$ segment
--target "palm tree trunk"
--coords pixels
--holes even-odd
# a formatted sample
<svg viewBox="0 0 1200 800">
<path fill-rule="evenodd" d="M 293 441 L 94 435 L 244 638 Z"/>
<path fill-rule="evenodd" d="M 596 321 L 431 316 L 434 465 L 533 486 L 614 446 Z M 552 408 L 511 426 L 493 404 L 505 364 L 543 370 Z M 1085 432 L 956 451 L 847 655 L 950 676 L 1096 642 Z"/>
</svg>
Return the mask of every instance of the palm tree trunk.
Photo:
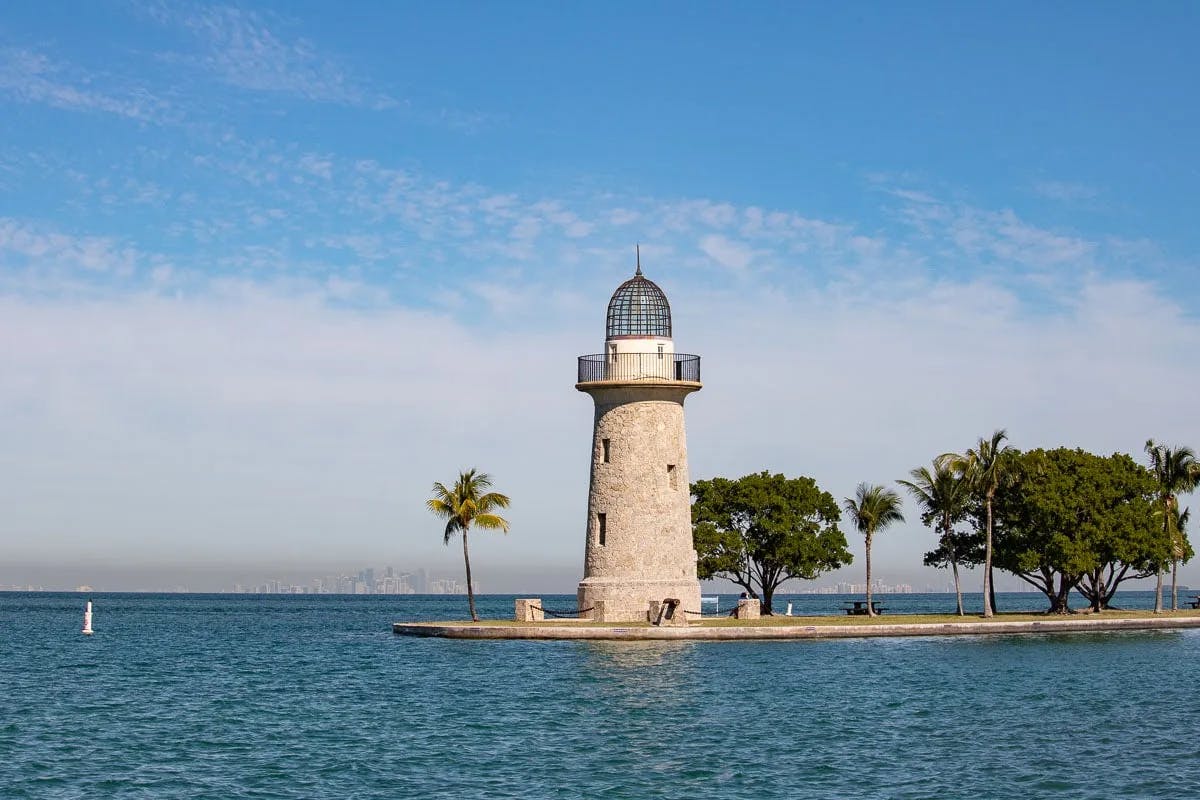
<svg viewBox="0 0 1200 800">
<path fill-rule="evenodd" d="M 990 600 L 993 613 L 998 613 L 998 606 L 996 598 L 996 594 L 994 570 L 994 564 L 990 572 L 990 579 L 989 583 L 990 587 Z"/>
<path fill-rule="evenodd" d="M 956 597 L 956 612 L 958 616 L 963 616 L 964 614 L 960 581 L 957 563 L 957 560 L 952 558 L 951 562 L 954 580 Z"/>
<path fill-rule="evenodd" d="M 1173 559 L 1172 577 L 1171 594 L 1172 592 L 1171 609 L 1173 611 L 1178 611 L 1177 577 L 1177 573 L 1179 564 L 1179 559 Z"/>
<path fill-rule="evenodd" d="M 872 537 L 868 534 L 865 539 L 866 549 L 866 601 L 867 613 L 869 617 L 874 617 L 875 613 L 872 602 L 872 573 L 871 550 Z"/>
<path fill-rule="evenodd" d="M 467 535 L 467 529 L 463 528 L 462 533 L 463 549 L 469 606 L 471 617 L 473 622 L 478 622 L 479 620 L 476 610 L 468 548 Z"/>
<path fill-rule="evenodd" d="M 1154 613 L 1163 613 L 1162 595 L 1163 587 L 1163 571 L 1160 565 L 1156 570 L 1156 584 Z M 1163 527 L 1164 535 L 1169 541 L 1171 503 L 1169 498 L 1164 500 L 1164 506 Z"/>
<path fill-rule="evenodd" d="M 984 574 L 984 617 L 989 618 L 994 616 L 991 594 L 992 588 L 992 579 L 993 517 L 992 498 L 990 493 L 986 500 L 986 540 Z"/>
</svg>

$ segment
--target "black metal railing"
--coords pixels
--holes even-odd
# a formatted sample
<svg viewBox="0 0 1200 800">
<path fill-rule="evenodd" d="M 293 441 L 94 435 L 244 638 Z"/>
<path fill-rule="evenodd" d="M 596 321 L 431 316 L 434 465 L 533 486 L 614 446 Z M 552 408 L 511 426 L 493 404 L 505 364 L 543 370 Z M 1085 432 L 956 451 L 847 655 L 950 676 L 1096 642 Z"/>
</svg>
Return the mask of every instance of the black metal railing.
<svg viewBox="0 0 1200 800">
<path fill-rule="evenodd" d="M 578 382 L 619 381 L 675 381 L 700 382 L 700 357 L 696 355 L 673 353 L 625 353 L 583 355 L 578 358 Z"/>
</svg>

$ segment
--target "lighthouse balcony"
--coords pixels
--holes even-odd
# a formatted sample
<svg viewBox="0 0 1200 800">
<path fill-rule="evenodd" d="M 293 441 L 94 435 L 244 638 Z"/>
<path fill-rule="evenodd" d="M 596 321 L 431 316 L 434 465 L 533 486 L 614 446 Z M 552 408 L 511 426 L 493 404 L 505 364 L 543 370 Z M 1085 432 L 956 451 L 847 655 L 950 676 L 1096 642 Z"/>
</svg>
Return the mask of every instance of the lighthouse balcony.
<svg viewBox="0 0 1200 800">
<path fill-rule="evenodd" d="M 700 357 L 696 355 L 673 353 L 651 353 L 619 352 L 608 354 L 596 354 L 580 356 L 578 360 L 578 383 L 609 382 L 667 382 L 700 383 Z"/>
</svg>

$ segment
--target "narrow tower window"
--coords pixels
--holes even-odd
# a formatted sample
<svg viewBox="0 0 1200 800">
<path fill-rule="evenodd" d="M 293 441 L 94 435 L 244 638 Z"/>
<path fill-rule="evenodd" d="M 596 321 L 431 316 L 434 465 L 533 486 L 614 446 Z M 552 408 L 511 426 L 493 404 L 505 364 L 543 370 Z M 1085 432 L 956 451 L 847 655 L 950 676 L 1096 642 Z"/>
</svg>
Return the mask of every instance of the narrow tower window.
<svg viewBox="0 0 1200 800">
<path fill-rule="evenodd" d="M 610 463 L 610 439 L 604 438 L 602 441 L 602 459 L 603 463 Z"/>
<path fill-rule="evenodd" d="M 672 464 L 667 464 L 667 471 L 670 489 L 678 489 L 676 465 Z"/>
<path fill-rule="evenodd" d="M 598 514 L 598 542 L 600 546 L 604 546 L 606 543 L 606 514 L 602 512 Z"/>
<path fill-rule="evenodd" d="M 658 344 L 657 348 L 657 352 L 659 360 L 663 360 L 664 350 L 664 344 Z"/>
</svg>

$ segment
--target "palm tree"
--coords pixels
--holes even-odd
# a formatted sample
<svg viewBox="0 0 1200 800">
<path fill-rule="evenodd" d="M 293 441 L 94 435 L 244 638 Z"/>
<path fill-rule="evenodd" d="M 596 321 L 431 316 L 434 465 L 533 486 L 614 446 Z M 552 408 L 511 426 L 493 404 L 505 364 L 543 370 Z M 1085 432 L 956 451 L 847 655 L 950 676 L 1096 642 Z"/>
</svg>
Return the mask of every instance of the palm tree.
<svg viewBox="0 0 1200 800">
<path fill-rule="evenodd" d="M 1178 610 L 1177 572 L 1180 561 L 1184 559 L 1186 554 L 1186 527 L 1190 519 L 1190 509 L 1186 508 L 1180 511 L 1177 506 L 1172 515 L 1172 584 L 1171 588 L 1172 596 L 1171 611 Z"/>
<path fill-rule="evenodd" d="M 1150 469 L 1158 486 L 1158 501 L 1163 520 L 1164 539 L 1173 544 L 1171 529 L 1174 516 L 1178 508 L 1178 494 L 1189 492 L 1200 485 L 1200 465 L 1190 447 L 1172 448 L 1155 443 L 1151 438 L 1145 445 L 1145 451 L 1150 459 Z M 1157 569 L 1155 613 L 1162 613 L 1163 570 L 1161 562 Z"/>
<path fill-rule="evenodd" d="M 906 488 L 923 510 L 923 519 L 928 526 L 931 522 L 940 535 L 940 545 L 948 555 L 953 574 L 956 596 L 956 613 L 960 616 L 964 615 L 958 565 L 958 548 L 955 544 L 953 526 L 966 515 L 969 496 L 969 487 L 966 481 L 945 464 L 934 460 L 932 474 L 926 466 L 910 470 L 911 481 L 899 479 L 898 483 Z"/>
<path fill-rule="evenodd" d="M 894 523 L 905 521 L 900 509 L 902 502 L 900 496 L 894 491 L 881 486 L 862 483 L 857 487 L 855 498 L 845 498 L 843 506 L 857 530 L 864 534 L 866 558 L 866 606 L 868 615 L 872 617 L 876 615 L 872 603 L 872 585 L 871 548 L 874 534 L 885 529 Z"/>
<path fill-rule="evenodd" d="M 506 495 L 484 491 L 491 486 L 491 477 L 472 468 L 460 474 L 452 489 L 437 481 L 433 485 L 434 496 L 427 501 L 427 508 L 436 515 L 447 520 L 444 530 L 444 544 L 448 545 L 455 533 L 461 533 L 462 539 L 469 605 L 472 621 L 479 622 L 475 605 L 474 592 L 468 548 L 468 531 L 472 525 L 485 529 L 508 531 L 509 522 L 493 512 L 497 509 L 509 507 L 510 501 Z"/>
<path fill-rule="evenodd" d="M 1002 487 L 1015 482 L 1017 476 L 1016 451 L 1009 446 L 1001 446 L 1008 436 L 1004 429 L 997 429 L 989 439 L 980 438 L 975 446 L 961 455 L 949 453 L 939 457 L 939 461 L 964 478 L 973 491 L 983 496 L 986 508 L 984 583 L 984 618 L 994 617 L 992 573 L 993 539 L 993 506 L 996 492 Z"/>
</svg>

